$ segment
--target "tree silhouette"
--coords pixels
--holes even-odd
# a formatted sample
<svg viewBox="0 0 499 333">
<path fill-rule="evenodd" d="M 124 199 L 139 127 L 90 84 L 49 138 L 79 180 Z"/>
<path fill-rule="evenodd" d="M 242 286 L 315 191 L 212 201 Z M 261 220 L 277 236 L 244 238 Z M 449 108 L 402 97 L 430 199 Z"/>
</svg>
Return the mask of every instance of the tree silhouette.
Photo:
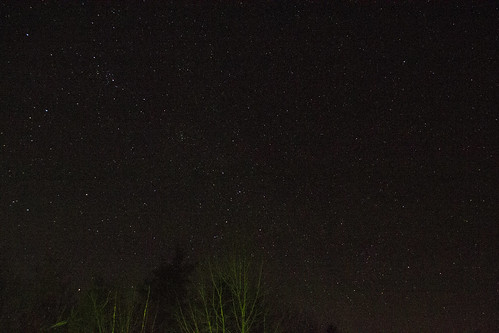
<svg viewBox="0 0 499 333">
<path fill-rule="evenodd" d="M 328 325 L 328 326 L 326 330 L 326 333 L 339 333 L 339 332 L 336 326 L 332 324 Z"/>
<path fill-rule="evenodd" d="M 165 332 L 172 329 L 175 325 L 175 312 L 179 305 L 184 304 L 187 298 L 189 279 L 195 267 L 193 264 L 187 264 L 185 261 L 185 255 L 183 249 L 177 245 L 171 262 L 167 262 L 163 261 L 161 265 L 153 271 L 153 277 L 150 279 L 146 279 L 143 291 L 147 288 L 150 288 L 151 313 L 155 317 L 154 326 Z"/>
</svg>

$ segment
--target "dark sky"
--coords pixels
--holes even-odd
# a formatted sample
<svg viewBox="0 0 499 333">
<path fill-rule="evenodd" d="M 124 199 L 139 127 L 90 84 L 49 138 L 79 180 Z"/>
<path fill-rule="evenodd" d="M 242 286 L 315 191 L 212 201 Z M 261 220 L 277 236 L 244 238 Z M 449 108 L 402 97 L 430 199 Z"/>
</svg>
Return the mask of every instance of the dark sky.
<svg viewBox="0 0 499 333">
<path fill-rule="evenodd" d="M 137 279 L 156 265 L 178 243 L 187 249 L 190 258 L 224 253 L 233 243 L 240 243 L 264 258 L 280 288 L 275 291 L 277 297 L 315 313 L 322 322 L 333 321 L 349 331 L 492 331 L 498 327 L 498 220 L 499 156 L 497 95 L 498 89 L 498 6 L 489 2 L 431 4 L 365 5 L 344 1 L 325 3 L 277 1 L 258 6 L 229 2 L 190 5 L 168 2 L 74 2 L 66 5 L 58 4 L 0 4 L 0 246 L 7 270 L 13 275 L 30 276 L 39 266 L 51 262 L 80 284 L 100 270 L 108 277 Z"/>
</svg>

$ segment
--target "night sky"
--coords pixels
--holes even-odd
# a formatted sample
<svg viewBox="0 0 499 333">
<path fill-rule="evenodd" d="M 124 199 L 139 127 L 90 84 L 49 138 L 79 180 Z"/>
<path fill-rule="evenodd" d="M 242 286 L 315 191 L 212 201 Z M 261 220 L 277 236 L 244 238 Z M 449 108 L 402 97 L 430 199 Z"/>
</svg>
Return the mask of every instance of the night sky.
<svg viewBox="0 0 499 333">
<path fill-rule="evenodd" d="M 272 1 L 258 5 L 235 2 L 215 2 L 189 5 L 175 1 L 40 2 L 30 5 L 23 2 L 0 5 L 0 245 L 4 271 L 21 286 L 27 285 L 42 265 L 52 265 L 61 279 L 70 277 L 75 289 L 100 271 L 109 279 L 128 278 L 132 284 L 153 268 L 179 244 L 186 249 L 189 259 L 221 255 L 239 243 L 257 257 L 263 257 L 275 286 L 275 298 L 315 314 L 321 323 L 332 322 L 351 332 L 493 331 L 499 328 L 498 250 L 499 122 L 497 105 L 499 32 L 497 3 L 476 1 L 465 4 L 404 2 L 394 5 L 368 5 L 351 2 Z"/>
</svg>

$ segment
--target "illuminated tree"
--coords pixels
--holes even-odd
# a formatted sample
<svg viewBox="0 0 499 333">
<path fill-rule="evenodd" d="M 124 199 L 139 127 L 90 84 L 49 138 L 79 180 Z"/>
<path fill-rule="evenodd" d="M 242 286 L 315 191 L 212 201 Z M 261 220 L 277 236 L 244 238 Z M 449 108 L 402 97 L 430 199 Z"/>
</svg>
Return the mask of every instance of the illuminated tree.
<svg viewBox="0 0 499 333">
<path fill-rule="evenodd" d="M 201 276 L 197 285 L 196 301 L 190 302 L 179 309 L 178 318 L 182 332 L 191 333 L 237 332 L 241 333 L 258 332 L 266 332 L 270 330 L 266 322 L 267 314 L 264 299 L 264 289 L 262 277 L 262 266 L 256 267 L 247 260 L 242 258 L 232 258 L 221 264 L 208 263 L 204 271 L 208 276 Z"/>
</svg>

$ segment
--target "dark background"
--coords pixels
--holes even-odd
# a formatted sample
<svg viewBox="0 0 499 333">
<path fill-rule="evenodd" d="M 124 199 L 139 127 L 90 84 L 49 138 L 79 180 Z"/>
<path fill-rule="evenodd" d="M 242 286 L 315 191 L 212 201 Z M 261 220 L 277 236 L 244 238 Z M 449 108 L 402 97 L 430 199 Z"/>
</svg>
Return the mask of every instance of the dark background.
<svg viewBox="0 0 499 333">
<path fill-rule="evenodd" d="M 221 255 L 234 244 L 243 244 L 250 252 L 263 257 L 274 283 L 276 298 L 315 315 L 321 323 L 334 322 L 347 331 L 493 331 L 498 328 L 497 203 L 498 175 L 498 115 L 496 101 L 498 82 L 498 6 L 492 2 L 434 3 L 407 2 L 371 5 L 355 2 L 271 2 L 259 5 L 235 2 L 188 4 L 173 2 L 81 2 L 0 3 L 1 64 L 0 129 L 0 241 L 5 281 L 26 293 L 37 286 L 42 269 L 51 266 L 58 279 L 69 280 L 74 291 L 96 274 L 136 283 L 179 243 L 191 259 Z"/>
</svg>

